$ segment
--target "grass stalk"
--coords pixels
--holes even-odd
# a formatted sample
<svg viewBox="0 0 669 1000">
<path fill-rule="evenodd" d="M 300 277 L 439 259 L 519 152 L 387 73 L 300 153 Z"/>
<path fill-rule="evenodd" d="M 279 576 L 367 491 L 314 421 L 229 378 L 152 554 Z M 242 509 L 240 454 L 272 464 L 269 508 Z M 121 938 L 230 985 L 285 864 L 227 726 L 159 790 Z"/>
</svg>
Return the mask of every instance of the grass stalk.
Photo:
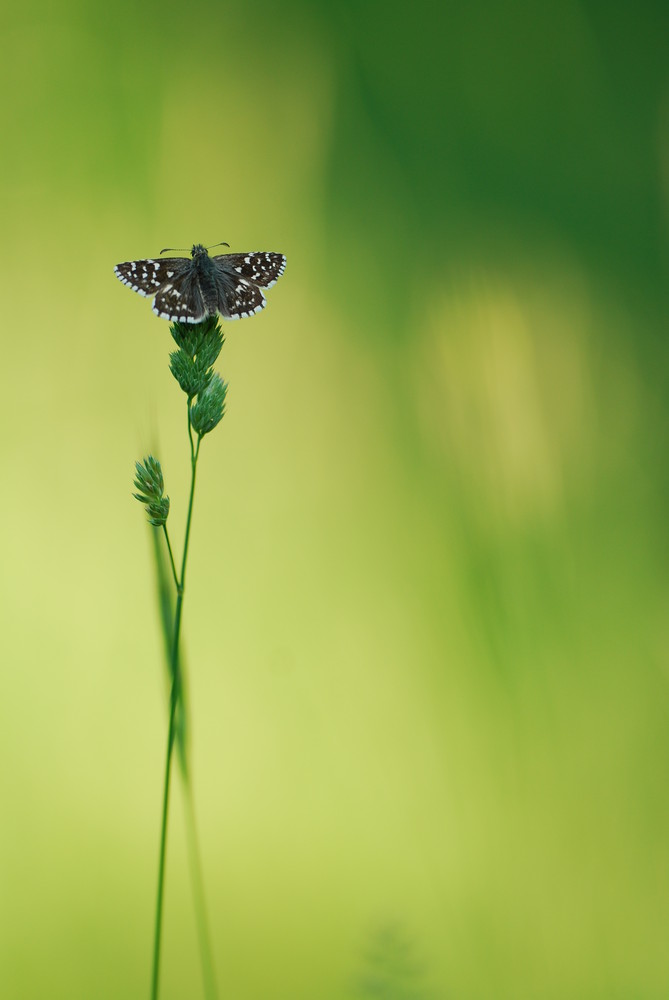
<svg viewBox="0 0 669 1000">
<path fill-rule="evenodd" d="M 197 463 L 202 436 L 198 436 L 197 445 L 194 444 L 190 415 L 191 401 L 187 400 L 188 431 L 191 455 L 191 481 L 180 577 L 175 579 L 177 587 L 177 596 L 174 619 L 174 631 L 172 640 L 170 672 L 171 676 L 170 706 L 162 809 L 159 863 L 151 986 L 151 1000 L 158 1000 L 161 945 L 166 852 L 172 753 L 174 745 L 176 715 L 181 683 L 179 657 L 179 648 L 182 612 L 185 589 L 185 579 L 196 479 Z M 175 568 L 169 539 L 166 532 L 173 572 Z"/>
<path fill-rule="evenodd" d="M 134 497 L 144 505 L 150 524 L 163 530 L 170 570 L 157 532 L 153 537 L 159 609 L 170 688 L 169 701 L 169 719 L 165 763 L 151 980 L 151 1000 L 158 1000 L 160 975 L 170 790 L 174 748 L 176 744 L 185 794 L 187 841 L 204 988 L 207 1000 L 217 1000 L 213 961 L 204 900 L 204 888 L 187 751 L 187 719 L 181 647 L 181 629 L 198 460 L 202 438 L 218 426 L 225 412 L 227 385 L 213 367 L 223 345 L 223 335 L 217 318 L 209 315 L 201 324 L 173 324 L 169 330 L 178 348 L 170 354 L 170 371 L 187 397 L 187 429 L 190 448 L 191 478 L 180 572 L 178 572 L 166 524 L 170 511 L 170 500 L 166 492 L 161 462 L 151 454 L 135 464 Z M 173 597 L 172 582 L 176 589 L 176 602 Z"/>
</svg>

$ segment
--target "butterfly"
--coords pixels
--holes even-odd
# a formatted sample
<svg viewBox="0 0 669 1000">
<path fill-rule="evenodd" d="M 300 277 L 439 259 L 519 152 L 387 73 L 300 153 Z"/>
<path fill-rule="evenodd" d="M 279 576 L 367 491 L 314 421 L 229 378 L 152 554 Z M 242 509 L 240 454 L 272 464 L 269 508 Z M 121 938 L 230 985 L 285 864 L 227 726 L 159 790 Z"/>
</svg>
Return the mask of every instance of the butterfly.
<svg viewBox="0 0 669 1000">
<path fill-rule="evenodd" d="M 153 310 L 160 318 L 182 323 L 198 323 L 218 313 L 225 319 L 246 318 L 262 310 L 266 304 L 263 289 L 271 287 L 285 271 L 286 256 L 273 252 L 230 253 L 210 257 L 207 248 L 198 243 L 191 249 L 191 259 L 183 257 L 139 260 L 120 263 L 114 269 L 116 276 L 133 290 L 144 296 L 154 296 Z"/>
</svg>

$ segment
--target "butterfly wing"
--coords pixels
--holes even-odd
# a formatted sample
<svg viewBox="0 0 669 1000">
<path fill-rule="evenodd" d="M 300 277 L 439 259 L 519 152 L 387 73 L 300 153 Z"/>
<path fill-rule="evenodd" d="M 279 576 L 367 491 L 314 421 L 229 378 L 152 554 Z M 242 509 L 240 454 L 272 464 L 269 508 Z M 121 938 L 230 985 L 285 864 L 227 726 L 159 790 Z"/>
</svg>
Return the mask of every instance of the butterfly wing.
<svg viewBox="0 0 669 1000">
<path fill-rule="evenodd" d="M 272 287 L 284 272 L 287 260 L 283 254 L 272 252 L 250 252 L 248 253 L 241 253 L 218 255 L 211 258 L 220 268 L 264 288 Z"/>
<path fill-rule="evenodd" d="M 272 286 L 285 269 L 285 258 L 282 254 L 266 252 L 250 252 L 243 254 L 232 254 L 218 255 L 212 258 L 215 268 L 218 303 L 218 310 L 225 319 L 246 318 L 262 310 L 267 305 L 262 289 Z"/>
<path fill-rule="evenodd" d="M 166 319 L 171 322 L 190 323 L 200 323 L 206 318 L 207 312 L 197 276 L 191 268 L 183 274 L 174 276 L 163 284 L 154 297 L 153 310 L 159 318 Z"/>
<path fill-rule="evenodd" d="M 256 285 L 242 279 L 237 278 L 232 281 L 217 281 L 218 295 L 218 311 L 224 319 L 231 319 L 247 318 L 260 311 L 265 307 L 266 303 L 265 297 L 261 289 Z"/>
<path fill-rule="evenodd" d="M 192 262 L 187 258 L 167 258 L 163 259 L 151 259 L 126 262 L 116 265 L 115 273 L 119 280 L 143 296 L 154 296 L 153 310 L 159 317 L 175 322 L 198 323 L 205 318 L 206 312 L 197 277 L 193 273 Z"/>
<path fill-rule="evenodd" d="M 119 280 L 143 296 L 153 296 L 165 282 L 182 273 L 188 266 L 190 262 L 187 258 L 173 258 L 171 259 L 152 259 L 132 261 L 121 263 L 115 266 L 114 271 Z"/>
</svg>

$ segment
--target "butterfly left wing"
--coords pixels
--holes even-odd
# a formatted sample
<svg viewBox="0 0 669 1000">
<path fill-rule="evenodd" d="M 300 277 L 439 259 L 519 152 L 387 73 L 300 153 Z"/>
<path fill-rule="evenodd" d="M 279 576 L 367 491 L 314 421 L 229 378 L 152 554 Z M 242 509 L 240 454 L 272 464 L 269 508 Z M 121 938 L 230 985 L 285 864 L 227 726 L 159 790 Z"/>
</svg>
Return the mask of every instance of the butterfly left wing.
<svg viewBox="0 0 669 1000">
<path fill-rule="evenodd" d="M 174 322 L 195 323 L 200 322 L 207 316 L 197 278 L 193 274 L 191 261 L 187 258 L 165 258 L 163 259 L 150 259 L 126 262 L 116 265 L 114 271 L 119 280 L 143 296 L 154 296 L 153 311 L 161 318 Z"/>
<path fill-rule="evenodd" d="M 185 258 L 171 258 L 169 259 L 149 259 L 124 262 L 115 266 L 114 271 L 119 280 L 141 295 L 146 296 L 154 295 L 164 283 L 186 270 L 190 262 Z"/>
<path fill-rule="evenodd" d="M 205 319 L 207 312 L 197 276 L 189 269 L 184 274 L 176 276 L 164 283 L 154 297 L 153 310 L 158 317 L 172 322 L 189 323 L 199 323 Z"/>
</svg>

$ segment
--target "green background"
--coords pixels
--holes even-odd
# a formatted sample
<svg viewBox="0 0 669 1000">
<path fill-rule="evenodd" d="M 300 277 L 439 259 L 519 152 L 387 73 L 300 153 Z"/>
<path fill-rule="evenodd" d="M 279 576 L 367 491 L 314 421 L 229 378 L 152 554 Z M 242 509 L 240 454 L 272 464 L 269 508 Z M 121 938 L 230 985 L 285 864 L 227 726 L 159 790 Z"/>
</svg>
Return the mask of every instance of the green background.
<svg viewBox="0 0 669 1000">
<path fill-rule="evenodd" d="M 189 472 L 183 397 L 168 372 L 169 327 L 113 276 L 114 263 L 201 241 L 286 253 L 288 267 L 260 317 L 230 325 L 218 368 L 230 385 L 226 419 L 202 445 L 184 621 L 195 791 L 221 1000 L 337 1000 L 355 996 L 396 1000 L 658 1000 L 669 992 L 669 555 L 668 510 L 669 12 L 665 3 L 337 3 L 41 3 L 29 1 L 2 12 L 1 135 L 2 436 L 0 778 L 0 996 L 80 1000 L 148 996 L 167 703 L 147 525 L 130 493 L 134 460 L 154 449 L 164 465 L 174 540 L 180 546 Z M 202 996 L 179 786 L 175 784 L 168 856 L 162 999 Z"/>
</svg>

